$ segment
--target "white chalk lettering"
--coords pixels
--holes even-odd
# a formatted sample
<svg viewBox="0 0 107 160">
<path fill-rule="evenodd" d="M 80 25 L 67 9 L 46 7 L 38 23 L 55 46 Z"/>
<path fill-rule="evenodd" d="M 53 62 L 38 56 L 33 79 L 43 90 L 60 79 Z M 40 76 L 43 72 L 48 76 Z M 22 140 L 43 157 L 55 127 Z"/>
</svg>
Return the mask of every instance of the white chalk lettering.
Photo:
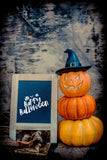
<svg viewBox="0 0 107 160">
<path fill-rule="evenodd" d="M 41 100 L 41 96 L 40 98 L 38 93 L 37 93 L 33 96 L 34 95 L 30 96 L 26 96 L 24 100 L 24 104 L 23 102 L 24 106 L 24 109 L 19 109 L 19 113 L 21 117 L 22 116 L 25 114 L 29 114 L 33 111 L 37 111 L 35 110 L 40 109 L 43 107 L 48 107 L 49 106 L 49 102 L 47 100 L 43 101 Z"/>
</svg>

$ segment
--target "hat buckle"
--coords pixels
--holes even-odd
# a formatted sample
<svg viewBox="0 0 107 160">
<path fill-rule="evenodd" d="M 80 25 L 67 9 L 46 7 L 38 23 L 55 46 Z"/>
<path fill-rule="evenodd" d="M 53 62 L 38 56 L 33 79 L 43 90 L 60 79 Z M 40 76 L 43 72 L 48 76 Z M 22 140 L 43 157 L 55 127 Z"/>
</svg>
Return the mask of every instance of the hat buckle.
<svg viewBox="0 0 107 160">
<path fill-rule="evenodd" d="M 71 62 L 70 65 L 70 67 L 76 67 L 76 62 Z"/>
</svg>

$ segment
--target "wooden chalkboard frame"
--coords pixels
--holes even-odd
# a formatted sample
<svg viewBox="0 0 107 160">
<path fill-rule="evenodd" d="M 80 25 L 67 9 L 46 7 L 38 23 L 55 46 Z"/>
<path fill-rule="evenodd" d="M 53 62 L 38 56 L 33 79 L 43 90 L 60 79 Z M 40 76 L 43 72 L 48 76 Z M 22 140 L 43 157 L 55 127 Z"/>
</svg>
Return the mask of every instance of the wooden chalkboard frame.
<svg viewBox="0 0 107 160">
<path fill-rule="evenodd" d="M 57 76 L 54 74 L 13 74 L 12 79 L 12 85 L 11 102 L 10 119 L 10 127 L 9 136 L 14 140 L 16 140 L 16 130 L 50 130 L 50 142 L 53 143 L 57 143 Z M 51 122 L 49 123 L 17 123 L 16 121 L 17 113 L 17 109 L 18 93 L 18 82 L 21 81 L 25 81 L 23 80 L 32 81 L 49 81 L 53 82 L 51 84 Z"/>
</svg>

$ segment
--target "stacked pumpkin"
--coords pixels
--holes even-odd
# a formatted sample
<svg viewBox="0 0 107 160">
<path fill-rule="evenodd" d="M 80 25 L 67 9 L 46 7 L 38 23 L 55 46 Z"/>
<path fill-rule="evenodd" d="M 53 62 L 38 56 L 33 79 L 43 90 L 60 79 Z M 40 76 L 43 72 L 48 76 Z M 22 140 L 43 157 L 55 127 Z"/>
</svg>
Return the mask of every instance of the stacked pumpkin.
<svg viewBox="0 0 107 160">
<path fill-rule="evenodd" d="M 90 145 L 99 141 L 103 133 L 103 124 L 101 120 L 95 116 L 93 116 L 94 113 L 96 109 L 96 104 L 95 100 L 91 95 L 87 94 L 91 86 L 91 80 L 89 74 L 85 71 L 77 71 L 73 72 L 63 73 L 60 77 L 59 82 L 59 86 L 61 90 L 65 96 L 61 97 L 58 102 L 58 110 L 59 114 L 66 120 L 62 120 L 59 124 L 58 131 L 58 136 L 60 140 L 64 143 L 68 145 L 81 146 L 86 146 Z"/>
</svg>

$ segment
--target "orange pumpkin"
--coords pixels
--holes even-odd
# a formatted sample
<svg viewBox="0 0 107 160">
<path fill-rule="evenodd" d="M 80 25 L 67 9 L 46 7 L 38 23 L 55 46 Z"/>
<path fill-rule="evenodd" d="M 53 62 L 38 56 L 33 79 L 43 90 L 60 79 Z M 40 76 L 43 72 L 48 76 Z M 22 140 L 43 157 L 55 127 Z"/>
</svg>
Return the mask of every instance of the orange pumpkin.
<svg viewBox="0 0 107 160">
<path fill-rule="evenodd" d="M 94 143 L 97 143 L 100 139 L 102 137 L 103 131 L 103 125 L 102 121 L 98 118 L 94 116 L 92 116 L 88 119 L 78 120 L 77 121 L 67 120 L 63 120 L 59 123 L 58 132 L 58 136 L 61 141 L 66 144 L 72 146 L 70 145 L 79 146 L 88 146 Z"/>
<path fill-rule="evenodd" d="M 76 120 L 80 119 L 89 118 L 95 111 L 96 107 L 96 103 L 94 99 L 91 95 L 86 94 L 86 95 L 81 97 L 69 98 L 65 96 L 61 97 L 58 102 L 58 111 L 61 116 L 66 119 Z"/>
<path fill-rule="evenodd" d="M 72 72 L 64 73 L 60 76 L 59 83 L 60 88 L 64 95 L 68 97 L 73 97 L 82 96 L 86 94 L 89 90 L 91 86 L 91 80 L 89 74 L 85 71 L 80 71 L 76 72 Z"/>
</svg>

